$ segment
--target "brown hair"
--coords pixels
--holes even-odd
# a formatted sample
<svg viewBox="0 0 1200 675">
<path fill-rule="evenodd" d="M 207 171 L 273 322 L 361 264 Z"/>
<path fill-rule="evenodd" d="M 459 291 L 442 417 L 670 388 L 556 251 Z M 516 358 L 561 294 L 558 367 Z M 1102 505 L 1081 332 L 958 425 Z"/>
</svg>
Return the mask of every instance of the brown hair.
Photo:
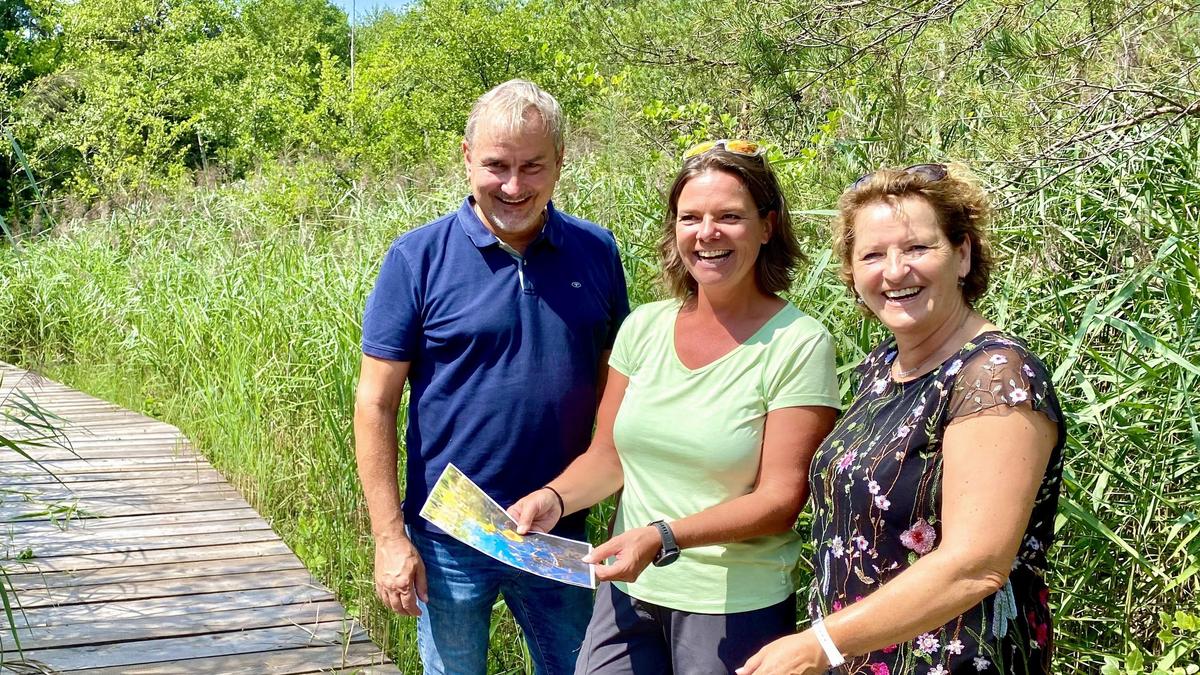
<svg viewBox="0 0 1200 675">
<path fill-rule="evenodd" d="M 876 203 L 897 204 L 906 197 L 917 197 L 925 200 L 936 213 L 938 224 L 952 245 L 959 246 L 965 241 L 970 241 L 970 270 L 963 279 L 962 295 L 969 306 L 986 292 L 994 263 L 986 231 L 992 212 L 987 195 L 980 185 L 979 179 L 963 165 L 950 164 L 944 178 L 934 180 L 927 174 L 883 167 L 864 180 L 862 185 L 849 187 L 838 199 L 838 214 L 833 223 L 833 248 L 841 260 L 840 277 L 853 294 L 852 261 L 855 218 L 863 208 Z"/>
<path fill-rule="evenodd" d="M 708 171 L 721 171 L 738 178 L 750 193 L 760 217 L 765 217 L 773 210 L 777 215 L 768 240 L 759 251 L 755 264 L 755 281 L 764 292 L 778 293 L 790 287 L 796 267 L 805 261 L 796 238 L 787 204 L 777 179 L 763 155 L 748 156 L 731 153 L 719 147 L 688 159 L 674 179 L 668 194 L 667 211 L 659 244 L 664 280 L 670 293 L 676 298 L 687 300 L 697 293 L 697 284 L 685 267 L 677 246 L 675 232 L 679 197 L 685 185 L 691 180 Z"/>
</svg>

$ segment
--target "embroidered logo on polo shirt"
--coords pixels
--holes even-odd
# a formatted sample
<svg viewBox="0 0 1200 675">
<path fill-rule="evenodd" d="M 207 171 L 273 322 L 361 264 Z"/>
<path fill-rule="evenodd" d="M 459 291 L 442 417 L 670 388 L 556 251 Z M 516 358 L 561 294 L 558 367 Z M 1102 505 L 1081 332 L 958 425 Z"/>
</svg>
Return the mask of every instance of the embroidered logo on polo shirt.
<svg viewBox="0 0 1200 675">
<path fill-rule="evenodd" d="M 582 284 L 578 281 L 573 281 L 570 283 L 571 287 L 572 287 L 577 289 L 582 287 Z"/>
</svg>

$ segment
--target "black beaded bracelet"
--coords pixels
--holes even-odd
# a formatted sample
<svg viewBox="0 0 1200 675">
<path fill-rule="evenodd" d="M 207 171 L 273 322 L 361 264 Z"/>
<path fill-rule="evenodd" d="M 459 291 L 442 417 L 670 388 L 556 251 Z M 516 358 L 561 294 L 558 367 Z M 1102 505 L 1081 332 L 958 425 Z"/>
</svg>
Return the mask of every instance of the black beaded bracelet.
<svg viewBox="0 0 1200 675">
<path fill-rule="evenodd" d="M 565 504 L 563 499 L 560 493 L 555 489 L 549 485 L 545 485 L 540 489 L 546 489 L 551 491 L 555 496 L 559 504 L 560 508 L 560 513 L 559 517 L 561 518 L 565 516 Z"/>
</svg>

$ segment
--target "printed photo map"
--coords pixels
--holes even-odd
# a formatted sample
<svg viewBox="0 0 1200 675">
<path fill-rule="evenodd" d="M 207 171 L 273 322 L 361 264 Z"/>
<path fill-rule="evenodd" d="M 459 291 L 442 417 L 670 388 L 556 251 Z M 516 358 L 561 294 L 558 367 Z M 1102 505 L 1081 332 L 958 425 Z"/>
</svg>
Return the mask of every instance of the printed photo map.
<svg viewBox="0 0 1200 675">
<path fill-rule="evenodd" d="M 449 465 L 432 489 L 420 515 L 460 541 L 504 563 L 543 577 L 583 587 L 596 588 L 593 566 L 580 560 L 593 549 L 588 543 L 542 533 L 517 534 L 515 521 L 495 502 L 454 465 Z"/>
</svg>

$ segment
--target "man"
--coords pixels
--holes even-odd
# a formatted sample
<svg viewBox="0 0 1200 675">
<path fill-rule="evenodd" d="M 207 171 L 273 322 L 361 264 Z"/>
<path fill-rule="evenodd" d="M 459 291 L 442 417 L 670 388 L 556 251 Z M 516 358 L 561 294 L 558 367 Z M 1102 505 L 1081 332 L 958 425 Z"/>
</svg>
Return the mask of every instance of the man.
<svg viewBox="0 0 1200 675">
<path fill-rule="evenodd" d="M 379 598 L 397 613 L 418 616 L 418 644 L 426 673 L 485 673 L 491 609 L 501 592 L 523 631 L 538 673 L 571 673 L 591 609 L 591 592 L 518 571 L 456 541 L 417 515 L 445 466 L 452 462 L 504 507 L 548 482 L 588 446 L 608 354 L 618 326 L 628 312 L 625 283 L 613 236 L 598 226 L 558 212 L 549 201 L 563 164 L 563 113 L 554 98 L 530 82 L 515 80 L 497 86 L 474 103 L 462 147 L 471 193 L 458 211 L 398 237 L 388 249 L 363 320 L 363 358 L 355 412 L 356 454 L 376 545 L 375 578 Z M 397 481 L 397 416 L 405 380 L 410 388 L 406 442 L 406 494 L 402 506 Z M 564 519 L 554 533 L 583 539 L 584 512 Z"/>
</svg>

